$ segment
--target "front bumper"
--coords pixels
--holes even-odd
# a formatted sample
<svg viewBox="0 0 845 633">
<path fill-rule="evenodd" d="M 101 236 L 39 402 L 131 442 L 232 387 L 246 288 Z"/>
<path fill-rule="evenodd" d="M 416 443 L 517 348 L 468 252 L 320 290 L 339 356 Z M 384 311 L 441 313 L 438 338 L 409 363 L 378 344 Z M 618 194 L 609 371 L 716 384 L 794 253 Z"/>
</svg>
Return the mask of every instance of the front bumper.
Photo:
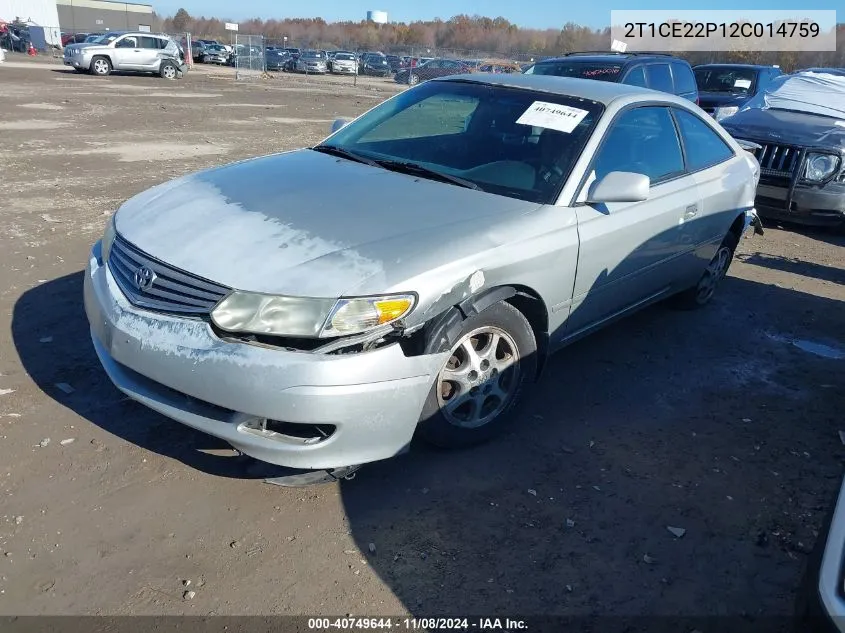
<svg viewBox="0 0 845 633">
<path fill-rule="evenodd" d="M 837 225 L 845 222 L 845 183 L 831 182 L 821 187 L 805 185 L 798 182 L 793 188 L 762 183 L 757 186 L 756 206 L 762 216 L 780 220 L 813 225 Z"/>
<path fill-rule="evenodd" d="M 263 461 L 295 468 L 312 469 L 350 466 L 388 458 L 404 451 L 412 439 L 424 403 L 436 375 L 448 354 L 406 357 L 397 343 L 365 353 L 333 355 L 291 351 L 220 340 L 205 321 L 149 312 L 133 307 L 119 290 L 107 266 L 101 262 L 99 241 L 89 255 L 84 284 L 84 300 L 94 346 L 102 365 L 115 386 L 131 398 L 175 420 L 223 440 L 244 453 Z M 306 441 L 295 435 L 256 432 L 251 427 L 263 419 L 306 425 L 325 425 L 335 427 L 330 436 Z"/>
<path fill-rule="evenodd" d="M 83 57 L 76 56 L 74 57 L 64 57 L 64 65 L 71 66 L 78 69 L 88 69 L 90 66 L 90 60 L 87 60 Z"/>
</svg>

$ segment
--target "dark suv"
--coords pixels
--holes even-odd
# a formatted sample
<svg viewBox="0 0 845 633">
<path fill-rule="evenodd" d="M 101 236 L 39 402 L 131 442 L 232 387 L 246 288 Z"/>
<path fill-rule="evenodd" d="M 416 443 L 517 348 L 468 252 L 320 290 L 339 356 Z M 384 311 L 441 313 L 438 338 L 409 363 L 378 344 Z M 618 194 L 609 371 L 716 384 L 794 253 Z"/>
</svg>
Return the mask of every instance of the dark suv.
<svg viewBox="0 0 845 633">
<path fill-rule="evenodd" d="M 670 55 L 651 53 L 570 53 L 562 57 L 545 59 L 526 69 L 525 74 L 551 75 L 592 79 L 640 86 L 674 94 L 698 103 L 698 90 L 692 68 L 687 61 Z"/>
</svg>

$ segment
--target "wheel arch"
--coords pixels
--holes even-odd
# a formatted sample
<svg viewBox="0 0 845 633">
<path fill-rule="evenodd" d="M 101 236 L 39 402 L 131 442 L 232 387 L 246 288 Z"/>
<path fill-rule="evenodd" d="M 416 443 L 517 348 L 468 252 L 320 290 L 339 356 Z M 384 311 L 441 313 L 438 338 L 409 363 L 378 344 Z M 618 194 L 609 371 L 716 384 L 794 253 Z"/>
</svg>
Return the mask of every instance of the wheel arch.
<svg viewBox="0 0 845 633">
<path fill-rule="evenodd" d="M 741 212 L 743 213 L 738 214 L 730 227 L 729 232 L 735 236 L 737 243 L 739 243 L 742 237 L 745 227 L 745 212 Z"/>
<path fill-rule="evenodd" d="M 537 379 L 540 376 L 548 355 L 549 324 L 548 309 L 540 294 L 532 288 L 521 284 L 509 284 L 496 286 L 482 290 L 445 310 L 430 320 L 422 329 L 423 342 L 421 353 L 426 354 L 440 353 L 449 350 L 458 339 L 463 321 L 482 312 L 490 306 L 502 301 L 506 302 L 521 312 L 531 326 L 537 345 L 538 361 Z"/>
</svg>

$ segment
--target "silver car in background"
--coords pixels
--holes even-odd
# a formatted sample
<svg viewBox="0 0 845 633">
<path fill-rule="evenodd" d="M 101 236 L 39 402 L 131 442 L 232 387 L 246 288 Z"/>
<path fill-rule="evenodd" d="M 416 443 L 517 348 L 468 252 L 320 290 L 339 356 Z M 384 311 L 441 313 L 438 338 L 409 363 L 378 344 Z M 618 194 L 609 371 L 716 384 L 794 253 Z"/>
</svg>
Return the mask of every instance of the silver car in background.
<svg viewBox="0 0 845 633">
<path fill-rule="evenodd" d="M 664 298 L 690 309 L 708 305 L 729 266 L 739 240 L 756 219 L 753 206 L 759 168 L 755 159 L 694 104 L 677 96 L 614 83 L 526 75 L 465 75 L 433 80 L 391 97 L 314 147 L 257 158 L 184 176 L 138 195 L 122 205 L 89 255 L 83 297 L 96 353 L 114 384 L 132 398 L 173 419 L 217 437 L 259 460 L 302 469 L 340 469 L 391 457 L 405 451 L 416 433 L 438 446 L 457 447 L 483 442 L 511 426 L 549 354 L 621 317 Z"/>
<path fill-rule="evenodd" d="M 330 69 L 333 74 L 357 74 L 358 70 L 358 61 L 356 55 L 350 52 L 336 52 L 330 62 Z"/>
<path fill-rule="evenodd" d="M 175 79 L 185 72 L 186 68 L 181 50 L 175 41 L 167 35 L 142 32 L 111 32 L 99 36 L 92 41 L 67 46 L 64 51 L 64 64 L 72 67 L 79 72 L 89 72 L 94 75 L 103 76 L 109 75 L 112 71 L 122 71 L 155 73 L 166 79 Z"/>
<path fill-rule="evenodd" d="M 327 58 L 322 52 L 313 50 L 307 50 L 302 52 L 295 65 L 296 72 L 305 73 L 325 74 L 328 71 Z"/>
</svg>

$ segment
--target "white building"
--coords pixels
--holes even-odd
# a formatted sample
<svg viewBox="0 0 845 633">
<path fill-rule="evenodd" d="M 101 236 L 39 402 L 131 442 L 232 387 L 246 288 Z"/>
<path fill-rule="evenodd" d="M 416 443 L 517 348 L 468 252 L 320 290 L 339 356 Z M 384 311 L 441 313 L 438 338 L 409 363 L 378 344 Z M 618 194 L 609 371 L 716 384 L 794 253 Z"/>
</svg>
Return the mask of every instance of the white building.
<svg viewBox="0 0 845 633">
<path fill-rule="evenodd" d="M 367 21 L 376 23 L 377 24 L 386 24 L 388 21 L 388 16 L 387 12 L 379 10 L 371 10 L 367 12 L 366 17 Z"/>
<path fill-rule="evenodd" d="M 7 22 L 13 22 L 17 20 L 33 25 L 40 26 L 58 28 L 60 24 L 56 0 L 0 0 L 0 20 Z"/>
</svg>

